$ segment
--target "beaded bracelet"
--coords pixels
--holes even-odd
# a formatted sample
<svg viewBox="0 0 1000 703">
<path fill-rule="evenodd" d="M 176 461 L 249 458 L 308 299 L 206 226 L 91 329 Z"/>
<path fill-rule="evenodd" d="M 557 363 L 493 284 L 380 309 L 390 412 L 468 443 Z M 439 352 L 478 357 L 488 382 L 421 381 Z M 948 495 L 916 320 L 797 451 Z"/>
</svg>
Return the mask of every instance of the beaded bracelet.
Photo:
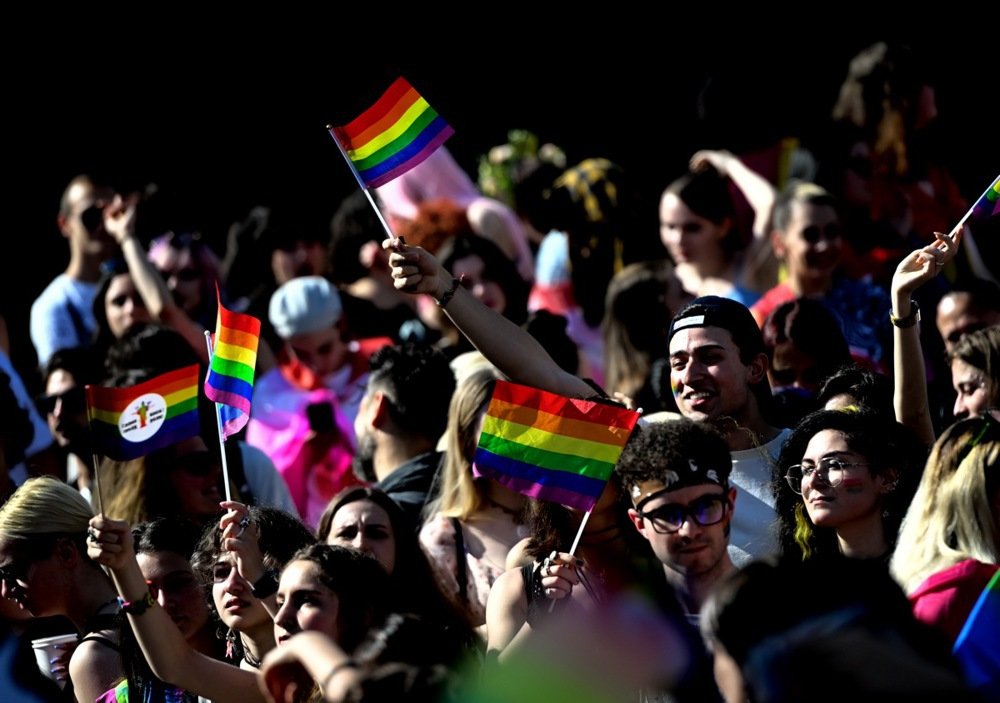
<svg viewBox="0 0 1000 703">
<path fill-rule="evenodd" d="M 334 665 L 326 675 L 323 680 L 319 685 L 320 691 L 325 693 L 325 689 L 336 674 L 345 669 L 354 668 L 358 668 L 358 663 L 352 659 L 348 659 Z"/>
<path fill-rule="evenodd" d="M 147 609 L 152 606 L 155 602 L 150 591 L 148 591 L 141 598 L 133 601 L 127 601 L 123 598 L 119 596 L 117 600 L 123 613 L 139 616 L 146 612 Z"/>
</svg>

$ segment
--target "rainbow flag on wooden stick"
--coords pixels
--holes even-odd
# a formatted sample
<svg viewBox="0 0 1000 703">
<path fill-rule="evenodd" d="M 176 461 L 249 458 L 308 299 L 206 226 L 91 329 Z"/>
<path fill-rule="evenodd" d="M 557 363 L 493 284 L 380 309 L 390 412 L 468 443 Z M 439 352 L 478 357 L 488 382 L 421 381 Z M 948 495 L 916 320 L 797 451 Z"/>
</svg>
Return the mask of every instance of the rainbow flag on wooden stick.
<svg viewBox="0 0 1000 703">
<path fill-rule="evenodd" d="M 574 399 L 500 380 L 496 385 L 485 419 L 475 458 L 477 472 L 527 496 L 556 502 L 586 511 L 594 507 L 639 417 L 636 412 L 593 401 Z"/>
<path fill-rule="evenodd" d="M 209 370 L 204 383 L 205 396 L 221 406 L 221 427 L 224 439 L 239 432 L 248 422 L 253 391 L 254 376 L 261 326 L 260 320 L 252 316 L 231 311 L 225 308 L 219 300 L 217 323 Z"/>
<path fill-rule="evenodd" d="M 398 78 L 374 105 L 347 125 L 330 128 L 330 133 L 342 147 L 357 176 L 370 188 L 378 187 L 416 166 L 437 149 L 453 134 L 453 130 L 404 78 Z"/>
<path fill-rule="evenodd" d="M 119 388 L 86 385 L 86 391 L 89 421 L 95 452 L 116 460 L 124 461 L 134 459 L 198 434 L 200 430 L 198 415 L 198 388 L 199 366 L 195 364 L 159 376 L 131 387 Z"/>
</svg>

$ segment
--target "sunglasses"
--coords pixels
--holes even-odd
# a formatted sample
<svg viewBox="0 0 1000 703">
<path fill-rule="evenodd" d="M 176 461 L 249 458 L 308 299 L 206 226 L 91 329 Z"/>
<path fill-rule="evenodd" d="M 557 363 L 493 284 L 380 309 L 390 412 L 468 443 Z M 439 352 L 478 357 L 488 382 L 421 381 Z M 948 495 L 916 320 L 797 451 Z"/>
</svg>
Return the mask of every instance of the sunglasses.
<svg viewBox="0 0 1000 703">
<path fill-rule="evenodd" d="M 220 470 L 220 464 L 213 453 L 206 451 L 198 451 L 176 457 L 173 461 L 175 467 L 191 475 L 199 477 L 207 477 Z"/>
<path fill-rule="evenodd" d="M 189 282 L 193 282 L 199 280 L 201 276 L 201 272 L 195 268 L 189 267 L 185 267 L 175 271 L 160 271 L 164 278 L 169 280 L 172 277 L 176 277 L 178 281 Z"/>
<path fill-rule="evenodd" d="M 801 235 L 804 240 L 811 244 L 817 244 L 822 239 L 829 241 L 834 241 L 842 238 L 842 229 L 839 224 L 834 223 L 822 228 L 813 224 L 803 229 Z"/>
<path fill-rule="evenodd" d="M 147 579 L 146 583 L 153 599 L 158 599 L 160 593 L 168 594 L 174 594 L 187 592 L 193 590 L 198 586 L 198 582 L 193 574 L 180 572 L 180 573 L 169 574 L 159 581 L 155 581 Z"/>
<path fill-rule="evenodd" d="M 27 572 L 31 566 L 31 562 L 23 562 L 19 564 L 12 562 L 4 566 L 0 566 L 0 582 L 6 582 L 10 588 L 21 588 L 23 584 L 27 584 Z"/>
<path fill-rule="evenodd" d="M 41 395 L 36 398 L 36 406 L 41 414 L 46 415 L 54 413 L 58 402 L 61 403 L 62 411 L 66 414 L 77 414 L 86 411 L 86 401 L 84 388 L 79 387 L 75 387 L 57 394 Z"/>
<path fill-rule="evenodd" d="M 689 519 L 699 526 L 706 527 L 717 524 L 723 520 L 727 512 L 728 504 L 725 498 L 725 494 L 710 494 L 696 499 L 687 505 L 671 503 L 663 505 L 648 512 L 638 511 L 641 517 L 649 520 L 655 531 L 661 534 L 671 534 L 680 530 L 684 523 Z"/>
</svg>

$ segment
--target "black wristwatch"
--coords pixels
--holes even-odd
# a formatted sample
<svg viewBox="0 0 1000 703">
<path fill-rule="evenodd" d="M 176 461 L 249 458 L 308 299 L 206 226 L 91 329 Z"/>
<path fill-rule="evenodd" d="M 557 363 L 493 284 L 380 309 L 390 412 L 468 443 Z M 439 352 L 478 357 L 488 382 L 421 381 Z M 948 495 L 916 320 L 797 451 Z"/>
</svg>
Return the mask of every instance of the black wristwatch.
<svg viewBox="0 0 1000 703">
<path fill-rule="evenodd" d="M 266 570 L 250 587 L 251 592 L 256 599 L 263 599 L 272 596 L 278 591 L 278 573 L 273 570 Z"/>
</svg>

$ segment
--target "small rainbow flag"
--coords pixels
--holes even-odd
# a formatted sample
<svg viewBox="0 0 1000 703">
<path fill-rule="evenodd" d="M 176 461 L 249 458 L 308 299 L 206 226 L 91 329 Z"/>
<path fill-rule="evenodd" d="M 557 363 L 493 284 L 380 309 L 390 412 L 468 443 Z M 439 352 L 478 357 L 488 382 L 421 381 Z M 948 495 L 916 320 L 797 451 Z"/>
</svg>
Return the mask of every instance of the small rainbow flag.
<svg viewBox="0 0 1000 703">
<path fill-rule="evenodd" d="M 997 176 L 993 183 L 980 197 L 973 206 L 972 218 L 980 218 L 1000 214 L 1000 176 Z"/>
<path fill-rule="evenodd" d="M 198 434 L 200 430 L 198 415 L 198 388 L 199 366 L 195 364 L 159 376 L 131 387 L 120 388 L 86 385 L 89 422 L 95 451 L 110 458 L 122 461 L 134 459 Z"/>
<path fill-rule="evenodd" d="M 422 162 L 453 134 L 453 130 L 404 78 L 399 77 L 374 105 L 346 126 L 329 128 L 331 135 L 341 144 L 358 175 L 369 188 L 377 187 L 397 177 Z"/>
<path fill-rule="evenodd" d="M 544 391 L 499 380 L 487 410 L 475 457 L 476 471 L 526 496 L 557 502 L 587 511 L 595 505 L 639 417 L 637 412 L 593 401 L 568 398 Z"/>
<path fill-rule="evenodd" d="M 219 300 L 217 323 L 211 360 L 204 386 L 205 396 L 221 406 L 223 438 L 227 438 L 239 432 L 248 422 L 253 390 L 254 375 L 261 327 L 260 320 L 252 316 L 231 311 L 225 308 Z"/>
</svg>

